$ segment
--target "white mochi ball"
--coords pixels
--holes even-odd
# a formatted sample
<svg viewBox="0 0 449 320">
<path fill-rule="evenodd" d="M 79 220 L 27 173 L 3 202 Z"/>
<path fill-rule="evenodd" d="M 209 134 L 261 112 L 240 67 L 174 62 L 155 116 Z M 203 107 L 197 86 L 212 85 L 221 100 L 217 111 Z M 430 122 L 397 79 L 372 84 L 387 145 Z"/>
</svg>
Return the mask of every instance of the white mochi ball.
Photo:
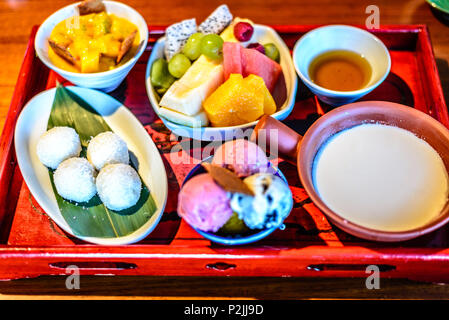
<svg viewBox="0 0 449 320">
<path fill-rule="evenodd" d="M 89 143 L 87 150 L 87 158 L 94 166 L 97 170 L 101 170 L 105 166 L 109 164 L 114 164 L 118 163 L 129 164 L 129 153 L 127 145 L 125 141 L 121 139 L 118 135 L 112 132 L 108 131 L 99 134 L 92 139 Z"/>
<path fill-rule="evenodd" d="M 62 162 L 58 167 L 54 173 L 54 181 L 58 194 L 65 199 L 77 202 L 84 202 L 88 201 L 96 194 L 95 171 L 92 165 L 84 158 L 71 158 Z"/>
<path fill-rule="evenodd" d="M 66 159 L 79 156 L 81 149 L 81 145 L 79 136 L 73 128 L 67 127 L 53 127 L 53 128 L 44 133 L 39 139 L 36 150 L 39 160 L 46 166 L 52 169 L 56 169 L 60 163 Z"/>
<path fill-rule="evenodd" d="M 99 173 L 96 180 L 96 184 L 99 197 L 107 208 L 117 211 L 123 210 L 134 206 L 138 201 L 140 197 L 142 186 L 140 178 L 136 171 L 129 165 L 124 164 L 111 164 L 105 166 Z"/>
</svg>

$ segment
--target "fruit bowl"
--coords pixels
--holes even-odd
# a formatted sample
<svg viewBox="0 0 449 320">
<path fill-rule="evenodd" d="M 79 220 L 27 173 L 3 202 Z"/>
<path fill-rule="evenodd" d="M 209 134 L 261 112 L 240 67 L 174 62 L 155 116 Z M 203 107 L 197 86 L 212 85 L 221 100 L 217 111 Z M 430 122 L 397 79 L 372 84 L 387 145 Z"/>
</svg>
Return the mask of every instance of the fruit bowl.
<svg viewBox="0 0 449 320">
<path fill-rule="evenodd" d="M 283 229 L 285 224 L 281 224 L 280 226 L 262 229 L 250 230 L 244 233 L 226 233 L 218 231 L 219 232 L 209 232 L 203 231 L 193 226 L 191 226 L 194 230 L 205 238 L 215 243 L 223 245 L 243 245 L 252 243 L 261 240 L 269 235 L 277 229 Z M 207 172 L 201 164 L 205 162 L 209 163 L 212 162 L 212 156 L 205 159 L 200 163 L 193 168 L 187 175 L 183 182 L 181 187 L 185 185 L 190 179 L 197 175 Z M 288 183 L 283 173 L 279 169 L 275 167 L 270 163 L 270 167 L 268 168 L 268 172 L 280 177 L 287 185 Z M 293 207 L 293 199 L 291 202 L 290 211 Z"/>
<path fill-rule="evenodd" d="M 155 44 L 152 50 L 146 69 L 146 84 L 147 94 L 154 110 L 161 119 L 165 126 L 177 135 L 203 141 L 225 141 L 250 135 L 246 130 L 255 126 L 258 121 L 255 121 L 240 125 L 227 127 L 190 127 L 173 122 L 161 116 L 159 112 L 159 107 L 158 96 L 151 83 L 150 73 L 153 62 L 164 55 L 165 37 L 161 37 Z M 292 111 L 294 106 L 297 88 L 297 78 L 289 49 L 273 28 L 267 26 L 254 24 L 254 33 L 252 41 L 264 43 L 274 43 L 280 52 L 280 64 L 283 71 L 274 91 L 273 96 L 278 107 L 276 112 L 272 115 L 275 119 L 282 120 L 286 118 Z"/>
</svg>

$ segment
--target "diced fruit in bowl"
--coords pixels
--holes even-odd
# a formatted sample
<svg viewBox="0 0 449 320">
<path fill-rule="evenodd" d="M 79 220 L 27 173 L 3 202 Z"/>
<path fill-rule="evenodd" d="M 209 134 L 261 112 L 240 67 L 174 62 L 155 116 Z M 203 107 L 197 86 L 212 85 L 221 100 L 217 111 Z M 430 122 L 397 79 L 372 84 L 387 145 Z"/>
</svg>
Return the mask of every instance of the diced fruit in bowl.
<svg viewBox="0 0 449 320">
<path fill-rule="evenodd" d="M 53 28 L 48 39 L 49 48 L 48 55 L 52 64 L 59 68 L 69 72 L 84 73 L 94 73 L 110 71 L 121 66 L 131 59 L 137 53 L 140 40 L 137 26 L 134 22 L 118 16 L 113 13 L 106 12 L 106 7 L 101 0 L 95 1 L 98 5 L 94 10 L 86 9 L 92 1 L 84 1 L 77 6 L 79 15 L 73 16 L 57 23 Z"/>
<path fill-rule="evenodd" d="M 168 28 L 165 39 L 161 38 L 156 45 L 150 59 L 155 65 L 151 70 L 151 82 L 152 88 L 147 87 L 154 109 L 168 127 L 177 134 L 192 137 L 194 132 L 201 134 L 200 140 L 211 139 L 219 134 L 222 136 L 232 132 L 239 135 L 240 130 L 250 126 L 264 114 L 274 114 L 284 118 L 284 113 L 290 113 L 293 106 L 291 101 L 286 105 L 288 90 L 292 93 L 296 91 L 296 83 L 289 74 L 288 80 L 282 74 L 282 67 L 264 53 L 266 49 L 261 39 L 267 42 L 272 41 L 282 46 L 284 55 L 287 49 L 272 28 L 255 25 L 248 19 L 237 18 L 233 19 L 226 5 L 218 7 L 197 29 L 195 19 L 185 20 Z M 286 89 L 292 80 L 294 83 L 295 89 Z M 162 53 L 165 53 L 165 64 L 159 60 Z M 193 131 L 192 128 L 207 127 L 199 131 Z M 153 56 L 160 57 L 156 61 Z"/>
<path fill-rule="evenodd" d="M 271 114 L 275 112 L 276 106 L 272 97 L 265 85 L 262 78 L 252 75 L 244 78 L 239 74 L 231 74 L 228 80 L 206 99 L 204 103 L 204 108 L 212 125 L 218 127 L 234 126 L 254 121 L 264 114 Z"/>
</svg>

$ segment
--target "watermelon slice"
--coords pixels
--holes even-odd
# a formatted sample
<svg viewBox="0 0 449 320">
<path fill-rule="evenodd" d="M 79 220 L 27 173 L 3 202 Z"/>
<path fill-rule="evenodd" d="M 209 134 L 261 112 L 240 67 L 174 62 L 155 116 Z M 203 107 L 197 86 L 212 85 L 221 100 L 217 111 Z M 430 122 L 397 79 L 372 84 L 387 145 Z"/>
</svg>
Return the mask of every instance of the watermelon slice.
<svg viewBox="0 0 449 320">
<path fill-rule="evenodd" d="M 263 79 L 269 91 L 272 92 L 280 75 L 282 71 L 281 66 L 276 62 L 271 59 L 257 50 L 253 49 L 242 48 L 242 54 L 243 76 L 246 77 L 251 74 L 259 76 Z"/>
<path fill-rule="evenodd" d="M 228 80 L 230 74 L 241 74 L 244 78 L 251 74 L 259 76 L 264 80 L 265 84 L 270 92 L 273 92 L 276 83 L 282 71 L 281 66 L 276 62 L 272 60 L 257 50 L 244 48 L 239 43 L 229 42 L 225 42 L 223 45 L 223 67 L 225 80 Z"/>
<path fill-rule="evenodd" d="M 232 73 L 244 75 L 243 74 L 242 57 L 241 52 L 243 48 L 239 43 L 229 42 L 224 42 L 223 47 L 223 67 L 225 82 L 229 77 Z"/>
</svg>

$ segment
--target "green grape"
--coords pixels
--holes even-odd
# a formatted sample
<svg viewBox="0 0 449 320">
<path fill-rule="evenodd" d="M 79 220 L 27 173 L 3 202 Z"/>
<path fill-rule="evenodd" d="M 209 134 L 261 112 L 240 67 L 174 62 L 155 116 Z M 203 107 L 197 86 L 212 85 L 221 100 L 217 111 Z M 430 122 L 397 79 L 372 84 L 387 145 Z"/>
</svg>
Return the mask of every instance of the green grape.
<svg viewBox="0 0 449 320">
<path fill-rule="evenodd" d="M 166 60 L 162 58 L 159 58 L 153 62 L 151 69 L 150 78 L 151 76 L 151 83 L 155 88 L 160 89 L 168 89 L 175 80 L 175 78 L 169 73 L 168 68 L 168 64 Z"/>
<path fill-rule="evenodd" d="M 222 52 L 221 53 L 224 40 L 218 35 L 214 34 L 208 34 L 203 37 L 201 41 L 201 52 L 207 57 L 214 60 L 221 58 Z"/>
<path fill-rule="evenodd" d="M 184 74 L 190 67 L 191 66 L 191 62 L 184 54 L 180 53 L 178 53 L 171 58 L 168 64 L 168 69 L 171 75 L 175 77 L 176 78 L 181 78 Z"/>
<path fill-rule="evenodd" d="M 183 54 L 192 61 L 198 59 L 201 54 L 201 41 L 204 35 L 201 33 L 193 33 L 189 38 L 183 48 L 182 51 Z"/>
<path fill-rule="evenodd" d="M 279 63 L 280 61 L 280 53 L 276 46 L 272 43 L 269 43 L 264 45 L 265 51 L 265 55 L 271 59 Z"/>
</svg>

